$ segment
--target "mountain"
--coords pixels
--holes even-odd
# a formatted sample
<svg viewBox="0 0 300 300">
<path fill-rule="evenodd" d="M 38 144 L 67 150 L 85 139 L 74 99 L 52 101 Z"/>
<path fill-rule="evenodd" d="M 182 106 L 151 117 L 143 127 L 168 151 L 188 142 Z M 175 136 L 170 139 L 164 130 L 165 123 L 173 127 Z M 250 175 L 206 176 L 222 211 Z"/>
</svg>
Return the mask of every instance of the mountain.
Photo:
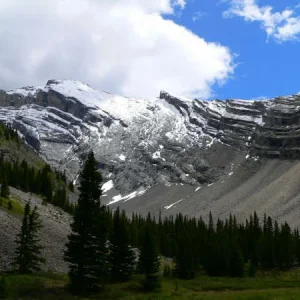
<svg viewBox="0 0 300 300">
<path fill-rule="evenodd" d="M 44 87 L 26 87 L 10 91 L 0 91 L 0 121 L 11 124 L 44 160 L 56 168 L 65 170 L 70 179 L 76 181 L 80 167 L 88 152 L 93 149 L 105 179 L 103 202 L 112 206 L 120 205 L 129 212 L 134 211 L 143 213 L 150 212 L 166 214 L 181 212 L 206 217 L 211 210 L 215 216 L 225 217 L 231 212 L 242 218 L 254 210 L 262 213 L 266 212 L 280 220 L 287 220 L 293 224 L 299 224 L 299 215 L 296 209 L 300 195 L 299 181 L 300 165 L 298 161 L 300 146 L 300 95 L 296 95 L 260 101 L 228 100 L 224 101 L 216 100 L 212 101 L 194 100 L 161 92 L 159 98 L 151 99 L 133 99 L 95 90 L 86 84 L 70 80 L 49 80 Z"/>
</svg>

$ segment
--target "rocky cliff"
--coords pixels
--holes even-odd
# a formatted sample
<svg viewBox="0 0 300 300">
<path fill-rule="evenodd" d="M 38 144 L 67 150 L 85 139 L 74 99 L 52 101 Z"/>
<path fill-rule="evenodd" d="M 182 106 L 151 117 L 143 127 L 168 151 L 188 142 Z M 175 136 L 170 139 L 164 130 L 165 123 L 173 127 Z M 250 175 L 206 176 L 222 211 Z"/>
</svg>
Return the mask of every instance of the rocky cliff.
<svg viewBox="0 0 300 300">
<path fill-rule="evenodd" d="M 89 150 L 93 150 L 107 182 L 104 187 L 107 204 L 124 203 L 133 198 L 140 197 L 153 187 L 158 185 L 169 186 L 175 184 L 200 187 L 211 184 L 232 173 L 233 166 L 247 163 L 250 167 L 263 157 L 298 159 L 300 147 L 300 95 L 272 99 L 261 101 L 221 100 L 207 101 L 196 99 L 192 100 L 162 92 L 158 98 L 149 100 L 128 98 L 93 89 L 84 83 L 68 80 L 49 80 L 44 87 L 27 87 L 6 92 L 0 90 L 0 121 L 12 124 L 24 138 L 44 159 L 55 167 L 66 170 L 69 177 L 76 181 L 81 164 Z"/>
</svg>

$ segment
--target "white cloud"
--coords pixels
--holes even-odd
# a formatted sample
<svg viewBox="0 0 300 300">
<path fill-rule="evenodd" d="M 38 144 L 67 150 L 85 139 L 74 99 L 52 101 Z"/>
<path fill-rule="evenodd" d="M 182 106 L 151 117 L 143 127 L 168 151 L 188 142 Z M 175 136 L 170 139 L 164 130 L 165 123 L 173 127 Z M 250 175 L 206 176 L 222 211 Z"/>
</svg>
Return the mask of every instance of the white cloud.
<svg viewBox="0 0 300 300">
<path fill-rule="evenodd" d="M 126 95 L 147 97 L 158 96 L 161 89 L 180 94 L 196 95 L 202 97 L 209 97 L 212 93 L 212 85 L 227 81 L 233 71 L 233 56 L 228 48 L 216 43 L 210 43 L 170 20 L 164 19 L 163 15 L 172 14 L 185 7 L 186 1 L 182 0 L 45 0 L 0 0 L 0 42 L 0 88 L 8 89 L 26 85 L 44 84 L 50 78 L 66 78 L 82 80 L 97 88 Z"/>
<path fill-rule="evenodd" d="M 290 40 L 298 40 L 300 33 L 300 17 L 296 15 L 294 9 L 287 8 L 280 12 L 274 12 L 272 6 L 259 6 L 255 0 L 230 0 L 230 9 L 223 13 L 224 17 L 229 17 L 238 16 L 243 18 L 247 21 L 253 22 L 256 21 L 261 23 L 261 27 L 266 31 L 268 38 L 272 37 L 279 42 L 284 42 Z"/>
<path fill-rule="evenodd" d="M 202 19 L 203 17 L 207 16 L 207 13 L 202 11 L 198 11 L 194 13 L 192 20 L 195 22 Z"/>
</svg>

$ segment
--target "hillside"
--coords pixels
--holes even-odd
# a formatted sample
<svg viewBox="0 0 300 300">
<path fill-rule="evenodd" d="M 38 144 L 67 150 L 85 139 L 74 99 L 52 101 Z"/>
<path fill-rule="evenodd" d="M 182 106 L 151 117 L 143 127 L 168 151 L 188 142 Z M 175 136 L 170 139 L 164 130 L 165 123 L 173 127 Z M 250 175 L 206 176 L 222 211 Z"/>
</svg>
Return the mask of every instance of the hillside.
<svg viewBox="0 0 300 300">
<path fill-rule="evenodd" d="M 20 162 L 24 160 L 31 166 L 38 167 L 42 167 L 45 163 L 42 158 L 40 158 L 34 149 L 26 144 L 17 136 L 11 136 L 3 125 L 4 124 L 0 124 L 0 156 L 3 156 L 4 159 L 10 161 L 14 161 L 17 157 Z"/>
<path fill-rule="evenodd" d="M 20 203 L 23 207 L 28 200 L 34 207 L 36 204 L 42 220 L 43 226 L 40 237 L 43 248 L 43 255 L 46 259 L 46 264 L 43 270 L 57 272 L 66 272 L 67 267 L 63 259 L 63 254 L 65 242 L 70 230 L 70 224 L 71 216 L 60 209 L 50 204 L 46 204 L 37 196 L 20 191 L 10 187 L 11 195 L 15 202 Z M 0 234 L 0 270 L 10 270 L 13 254 L 15 247 L 15 243 L 14 243 L 16 236 L 19 232 L 21 225 L 21 221 L 22 215 L 12 212 L 0 207 L 0 225 L 1 229 Z"/>
</svg>

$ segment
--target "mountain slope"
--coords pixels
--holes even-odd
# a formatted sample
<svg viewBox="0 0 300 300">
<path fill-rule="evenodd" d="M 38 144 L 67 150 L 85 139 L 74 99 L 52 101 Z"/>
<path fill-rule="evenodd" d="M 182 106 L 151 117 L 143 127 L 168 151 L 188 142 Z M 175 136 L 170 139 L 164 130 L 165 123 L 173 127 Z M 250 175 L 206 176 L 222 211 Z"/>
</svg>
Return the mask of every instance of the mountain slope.
<svg viewBox="0 0 300 300">
<path fill-rule="evenodd" d="M 215 101 L 192 100 L 162 92 L 159 98 L 149 100 L 127 98 L 95 90 L 82 82 L 67 80 L 49 80 L 44 87 L 27 87 L 7 92 L 0 91 L 0 121 L 9 123 L 21 133 L 29 144 L 48 162 L 55 167 L 66 170 L 71 179 L 76 181 L 80 167 L 88 151 L 93 150 L 105 179 L 103 202 L 112 205 L 122 205 L 129 211 L 134 210 L 170 213 L 179 211 L 191 214 L 207 214 L 210 209 L 222 216 L 231 211 L 237 211 L 242 215 L 249 210 L 256 209 L 263 212 L 273 206 L 263 205 L 264 201 L 271 201 L 271 190 L 275 191 L 281 183 L 287 183 L 288 178 L 293 179 L 294 164 L 287 160 L 299 158 L 300 140 L 300 96 L 296 95 L 261 101 L 245 101 L 239 100 Z M 282 219 L 290 214 L 298 192 L 295 187 L 282 194 L 275 194 L 274 214 Z M 296 220 L 296 213 L 288 218 Z M 182 201 L 187 198 L 194 200 Z"/>
<path fill-rule="evenodd" d="M 63 259 L 64 248 L 67 237 L 70 232 L 70 228 L 71 216 L 63 211 L 63 210 L 50 204 L 46 205 L 39 197 L 13 188 L 10 188 L 11 192 L 11 196 L 24 206 L 28 200 L 33 206 L 37 206 L 39 214 L 40 214 L 43 226 L 40 237 L 43 248 L 43 255 L 46 259 L 46 265 L 42 266 L 45 271 L 59 272 L 66 272 L 68 268 Z M 20 216 L 11 213 L 5 210 L 0 208 L 0 224 L 1 228 L 0 237 L 0 271 L 11 270 L 12 266 L 12 260 L 16 246 L 15 241 L 16 237 L 20 230 L 22 221 Z"/>
</svg>

